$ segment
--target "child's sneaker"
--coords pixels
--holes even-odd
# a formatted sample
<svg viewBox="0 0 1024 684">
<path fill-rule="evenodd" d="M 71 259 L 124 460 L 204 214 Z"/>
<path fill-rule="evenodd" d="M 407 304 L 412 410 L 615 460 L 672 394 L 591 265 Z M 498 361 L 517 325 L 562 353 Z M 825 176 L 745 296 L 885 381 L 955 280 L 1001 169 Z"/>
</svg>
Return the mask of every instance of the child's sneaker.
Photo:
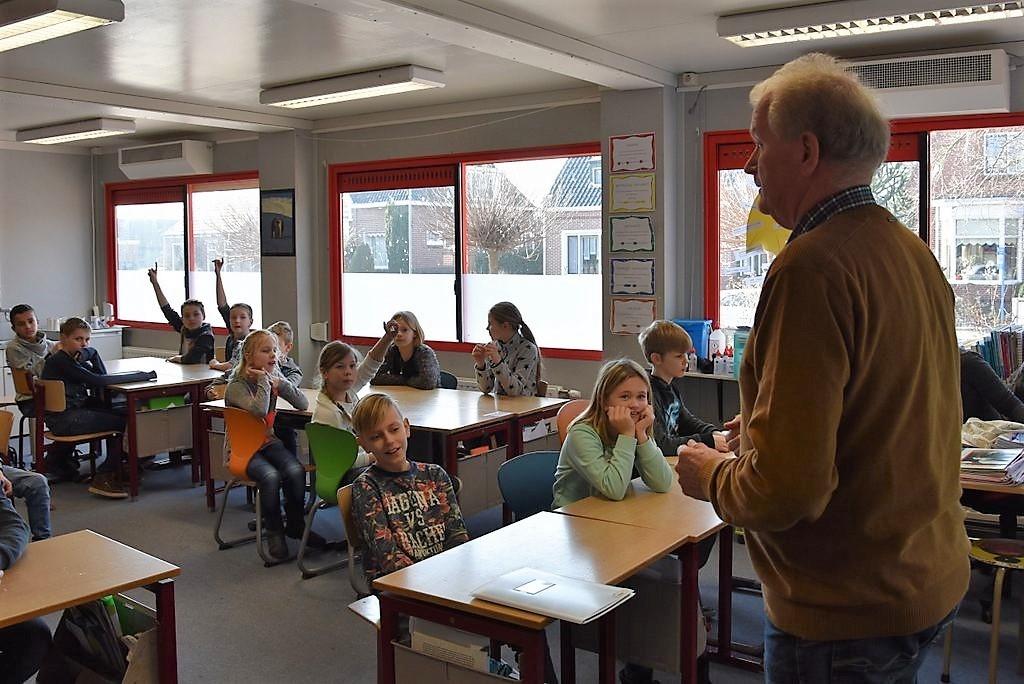
<svg viewBox="0 0 1024 684">
<path fill-rule="evenodd" d="M 113 473 L 98 473 L 93 479 L 88 489 L 89 493 L 107 498 L 118 499 L 125 499 L 129 497 L 129 494 L 123 486 L 115 477 Z"/>
</svg>

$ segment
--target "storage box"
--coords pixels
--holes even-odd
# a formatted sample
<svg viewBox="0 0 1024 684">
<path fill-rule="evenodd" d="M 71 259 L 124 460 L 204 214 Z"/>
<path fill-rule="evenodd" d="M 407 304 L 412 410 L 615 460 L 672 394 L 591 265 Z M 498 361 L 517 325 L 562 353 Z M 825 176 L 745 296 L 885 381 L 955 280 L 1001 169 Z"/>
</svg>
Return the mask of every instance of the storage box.
<svg viewBox="0 0 1024 684">
<path fill-rule="evenodd" d="M 650 667 L 665 672 L 680 673 L 680 643 L 681 563 L 675 557 L 665 557 L 621 584 L 636 589 L 636 596 L 615 610 L 616 651 L 620 660 Z M 583 626 L 573 626 L 573 640 L 576 647 L 597 653 L 597 621 Z M 707 637 L 706 623 L 699 606 L 692 619 L 697 620 L 697 656 L 706 650 Z"/>
<path fill-rule="evenodd" d="M 469 669 L 419 653 L 400 643 L 395 643 L 395 663 L 396 681 L 400 684 L 494 684 L 498 682 L 508 683 L 514 681 L 508 678 Z"/>
<path fill-rule="evenodd" d="M 484 453 L 463 458 L 458 460 L 458 475 L 462 482 L 462 486 L 459 496 L 460 507 L 464 516 L 469 516 L 503 503 L 497 480 L 497 470 L 506 459 L 507 446 L 489 450 Z"/>
<path fill-rule="evenodd" d="M 147 456 L 178 449 L 193 448 L 192 407 L 188 405 L 172 405 L 167 408 L 138 412 L 136 416 L 138 456 Z"/>
<path fill-rule="evenodd" d="M 673 322 L 680 326 L 689 334 L 696 352 L 697 356 L 707 358 L 709 339 L 711 332 L 711 320 L 701 319 L 673 319 Z"/>
<path fill-rule="evenodd" d="M 489 640 L 485 637 L 417 618 L 411 617 L 409 623 L 411 638 L 411 646 L 414 650 L 429 656 L 455 664 L 465 668 L 485 672 L 489 672 Z"/>
</svg>

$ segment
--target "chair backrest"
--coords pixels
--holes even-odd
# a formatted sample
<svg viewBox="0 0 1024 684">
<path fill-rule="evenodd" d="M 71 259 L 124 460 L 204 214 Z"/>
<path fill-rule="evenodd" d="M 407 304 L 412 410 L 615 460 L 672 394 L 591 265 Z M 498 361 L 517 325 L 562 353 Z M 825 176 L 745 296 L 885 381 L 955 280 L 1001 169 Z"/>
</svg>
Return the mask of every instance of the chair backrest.
<svg viewBox="0 0 1024 684">
<path fill-rule="evenodd" d="M 371 589 L 363 571 L 362 563 L 357 561 L 357 555 L 360 559 L 365 550 L 365 543 L 361 536 L 359 527 L 355 522 L 352 515 L 352 501 L 353 485 L 349 484 L 337 490 L 336 497 L 348 544 L 348 564 L 350 584 L 357 595 L 361 597 L 371 594 Z"/>
<path fill-rule="evenodd" d="M 214 352 L 214 356 L 215 360 L 221 363 L 226 362 L 226 348 L 221 346 L 216 346 Z"/>
<path fill-rule="evenodd" d="M 43 403 L 45 412 L 61 412 L 66 410 L 66 402 L 65 387 L 63 381 L 59 380 L 49 380 L 37 379 L 35 383 L 37 389 L 44 393 L 44 399 Z M 37 409 L 36 413 L 38 417 L 40 413 Z"/>
<path fill-rule="evenodd" d="M 358 447 L 354 435 L 349 431 L 318 423 L 308 423 L 305 427 L 311 454 L 316 466 L 315 485 L 317 496 L 332 505 L 337 503 L 337 491 L 343 477 L 352 468 L 358 453 Z"/>
<path fill-rule="evenodd" d="M 232 475 L 239 478 L 245 478 L 248 464 L 252 457 L 266 441 L 266 425 L 263 421 L 242 409 L 231 407 L 224 407 L 224 417 L 227 436 L 230 446 L 228 468 Z"/>
<path fill-rule="evenodd" d="M 441 371 L 440 376 L 439 387 L 445 389 L 457 389 L 458 385 L 457 377 L 452 373 L 445 371 Z"/>
<path fill-rule="evenodd" d="M 497 473 L 498 484 L 504 501 L 514 513 L 516 521 L 550 508 L 553 500 L 552 488 L 555 478 L 555 471 L 559 457 L 559 451 L 537 451 L 523 454 L 501 464 Z"/>
<path fill-rule="evenodd" d="M 7 452 L 9 444 L 9 440 L 14 420 L 14 414 L 6 410 L 0 410 L 0 459 L 6 460 Z"/>
<path fill-rule="evenodd" d="M 560 443 L 564 442 L 569 427 L 573 420 L 581 414 L 589 405 L 590 400 L 579 399 L 570 401 L 562 405 L 556 416 L 556 420 Z"/>
<path fill-rule="evenodd" d="M 32 395 L 34 392 L 32 380 L 34 376 L 29 371 L 22 369 L 11 368 L 12 380 L 13 378 L 16 393 L 20 395 Z"/>
<path fill-rule="evenodd" d="M 542 397 L 546 397 L 549 384 L 544 380 L 538 380 L 536 392 L 535 396 Z"/>
</svg>

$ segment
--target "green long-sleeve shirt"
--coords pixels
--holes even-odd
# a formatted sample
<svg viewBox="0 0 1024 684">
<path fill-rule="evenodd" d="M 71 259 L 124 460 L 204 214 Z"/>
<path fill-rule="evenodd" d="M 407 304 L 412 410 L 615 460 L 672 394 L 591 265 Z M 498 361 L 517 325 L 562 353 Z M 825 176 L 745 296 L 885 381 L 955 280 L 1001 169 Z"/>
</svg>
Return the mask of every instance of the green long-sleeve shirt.
<svg viewBox="0 0 1024 684">
<path fill-rule="evenodd" d="M 619 435 L 614 445 L 605 446 L 597 432 L 589 424 L 577 423 L 570 428 L 561 450 L 553 487 L 554 507 L 560 507 L 598 493 L 612 500 L 621 500 L 625 496 L 635 465 L 646 485 L 656 492 L 667 492 L 673 484 L 673 471 L 652 438 L 641 444 L 633 437 Z"/>
</svg>

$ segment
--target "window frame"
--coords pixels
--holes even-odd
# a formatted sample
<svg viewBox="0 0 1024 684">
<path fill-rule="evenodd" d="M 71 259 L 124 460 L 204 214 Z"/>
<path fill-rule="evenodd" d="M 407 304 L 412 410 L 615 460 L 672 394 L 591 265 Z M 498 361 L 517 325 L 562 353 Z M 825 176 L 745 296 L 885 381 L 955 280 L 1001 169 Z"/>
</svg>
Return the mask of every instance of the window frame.
<svg viewBox="0 0 1024 684">
<path fill-rule="evenodd" d="M 467 237 L 463 218 L 466 214 L 466 196 L 462 189 L 466 187 L 466 165 L 539 159 L 567 156 L 601 156 L 601 144 L 597 141 L 553 146 L 489 151 L 335 164 L 328 165 L 328 242 L 331 338 L 362 346 L 375 344 L 377 337 L 343 335 L 342 287 L 343 261 L 343 229 L 340 203 L 342 175 L 375 171 L 389 171 L 434 166 L 454 166 L 456 173 L 455 221 L 458 238 L 455 245 L 456 317 L 457 334 L 461 325 L 461 275 L 469 273 L 469 250 L 465 248 Z M 603 350 L 590 350 L 541 347 L 543 357 L 552 358 L 599 361 L 603 359 Z M 474 345 L 466 342 L 434 341 L 426 340 L 435 351 L 470 352 Z"/>
<path fill-rule="evenodd" d="M 202 186 L 241 181 L 259 181 L 258 170 L 237 172 L 169 177 L 110 183 L 104 184 L 107 241 L 106 252 L 107 297 L 115 309 L 114 323 L 137 329 L 173 331 L 173 327 L 165 322 L 140 321 L 121 318 L 117 315 L 118 308 L 117 287 L 117 242 L 114 194 L 118 192 L 181 186 L 184 195 L 186 243 L 181 244 L 188 262 L 187 273 L 195 269 L 195 241 L 193 224 L 192 191 L 202 191 Z M 228 335 L 228 328 L 211 324 L 214 334 Z M 207 308 L 207 322 L 220 319 L 209 314 L 216 313 L 216 306 L 211 309 L 205 301 Z"/>
<path fill-rule="evenodd" d="M 704 315 L 716 328 L 720 320 L 720 258 L 718 201 L 718 171 L 743 168 L 754 145 L 747 130 L 707 131 L 703 137 L 704 265 Z M 890 120 L 892 139 L 886 162 L 905 161 L 916 161 L 920 163 L 919 184 L 919 235 L 931 247 L 930 223 L 929 219 L 931 208 L 928 133 L 943 130 L 993 127 L 1024 126 L 1024 112 L 906 118 Z"/>
</svg>

